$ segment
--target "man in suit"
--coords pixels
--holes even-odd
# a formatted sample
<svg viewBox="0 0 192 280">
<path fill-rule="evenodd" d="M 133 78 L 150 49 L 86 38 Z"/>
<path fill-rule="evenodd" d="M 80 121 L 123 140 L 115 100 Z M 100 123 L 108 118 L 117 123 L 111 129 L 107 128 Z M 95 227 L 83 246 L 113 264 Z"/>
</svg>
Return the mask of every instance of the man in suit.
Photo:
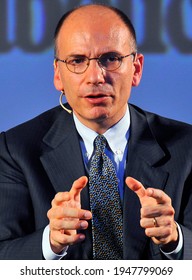
<svg viewBox="0 0 192 280">
<path fill-rule="evenodd" d="M 141 78 L 143 66 L 143 54 L 137 54 L 135 32 L 130 20 L 120 10 L 101 5 L 88 5 L 76 9 L 64 15 L 58 24 L 55 34 L 55 43 L 54 82 L 56 89 L 65 93 L 68 105 L 54 108 L 27 122 L 0 135 L 0 259 L 93 259 L 92 214 L 90 207 L 89 184 L 89 166 L 94 150 L 94 139 L 99 134 L 103 134 L 108 142 L 108 153 L 116 166 L 116 171 L 119 181 L 118 189 L 123 211 L 123 244 L 122 259 L 192 259 L 192 129 L 190 125 L 164 118 L 152 113 L 146 112 L 135 106 L 127 104 L 132 86 L 137 86 Z"/>
</svg>

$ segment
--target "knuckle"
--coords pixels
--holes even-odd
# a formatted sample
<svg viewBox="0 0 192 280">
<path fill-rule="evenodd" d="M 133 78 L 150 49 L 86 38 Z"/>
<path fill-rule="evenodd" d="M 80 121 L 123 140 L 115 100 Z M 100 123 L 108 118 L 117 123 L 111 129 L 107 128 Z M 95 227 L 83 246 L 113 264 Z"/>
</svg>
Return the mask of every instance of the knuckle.
<svg viewBox="0 0 192 280">
<path fill-rule="evenodd" d="M 52 244 L 54 243 L 57 244 L 67 245 L 68 241 L 68 235 L 65 234 L 64 231 L 62 232 L 56 230 L 52 230 L 50 235 Z"/>
<path fill-rule="evenodd" d="M 145 215 L 145 209 L 142 207 L 140 211 L 141 217 L 144 217 Z"/>
<path fill-rule="evenodd" d="M 51 202 L 51 206 L 53 207 L 55 203 L 55 197 Z"/>
<path fill-rule="evenodd" d="M 140 226 L 144 228 L 144 220 L 142 219 L 140 219 Z"/>
<path fill-rule="evenodd" d="M 164 236 L 166 237 L 172 234 L 172 229 L 169 225 L 168 228 L 167 226 L 164 232 Z"/>
<path fill-rule="evenodd" d="M 69 192 L 58 192 L 55 196 L 53 200 L 52 201 L 53 206 L 55 204 L 59 204 L 65 201 L 68 201 L 70 197 L 69 194 Z"/>
<path fill-rule="evenodd" d="M 53 229 L 58 230 L 62 230 L 63 228 L 63 224 L 62 220 L 52 220 L 50 223 L 50 227 Z"/>
<path fill-rule="evenodd" d="M 51 219 L 52 215 L 52 209 L 49 209 L 47 213 L 47 216 L 49 220 Z"/>
<path fill-rule="evenodd" d="M 151 237 L 152 237 L 151 230 L 148 228 L 146 228 L 145 231 L 146 236 Z"/>
<path fill-rule="evenodd" d="M 174 216 L 175 212 L 174 207 L 173 209 L 172 205 L 168 205 L 170 206 L 166 206 L 165 209 L 165 214 L 166 214 L 172 217 Z"/>
<path fill-rule="evenodd" d="M 168 227 L 172 227 L 172 219 L 171 218 L 167 218 L 166 225 Z"/>
<path fill-rule="evenodd" d="M 150 208 L 146 206 L 147 207 L 142 207 L 140 213 L 141 211 L 141 217 L 147 217 L 150 211 Z"/>
<path fill-rule="evenodd" d="M 170 205 L 172 205 L 172 199 L 168 196 L 167 195 L 167 200 Z"/>
<path fill-rule="evenodd" d="M 69 239 L 67 235 L 63 234 L 61 234 L 58 241 L 59 241 L 60 244 L 68 244 L 69 243 L 68 240 Z"/>
<path fill-rule="evenodd" d="M 73 209 L 74 208 L 62 207 L 62 213 L 64 218 L 73 218 L 75 215 L 75 208 Z"/>
<path fill-rule="evenodd" d="M 54 204 L 54 202 L 58 201 L 61 195 L 61 192 L 60 192 L 56 193 L 56 194 L 53 200 L 52 199 L 52 204 Z"/>
</svg>

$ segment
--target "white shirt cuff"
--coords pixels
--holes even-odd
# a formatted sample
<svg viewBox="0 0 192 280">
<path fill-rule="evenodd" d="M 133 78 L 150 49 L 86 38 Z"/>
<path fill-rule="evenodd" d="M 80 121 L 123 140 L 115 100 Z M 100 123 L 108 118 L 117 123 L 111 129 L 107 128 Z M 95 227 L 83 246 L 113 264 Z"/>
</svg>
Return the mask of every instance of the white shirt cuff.
<svg viewBox="0 0 192 280">
<path fill-rule="evenodd" d="M 66 246 L 62 252 L 59 253 L 61 254 L 56 254 L 52 251 L 50 243 L 50 239 L 49 238 L 50 232 L 49 225 L 47 225 L 44 230 L 42 240 L 42 247 L 43 255 L 46 260 L 59 260 L 64 257 L 67 253 L 68 246 Z"/>
<path fill-rule="evenodd" d="M 161 252 L 169 259 L 171 260 L 175 260 L 179 258 L 177 257 L 181 254 L 179 254 L 181 251 L 183 247 L 183 236 L 180 226 L 175 222 L 177 226 L 179 238 L 179 241 L 177 246 L 175 250 L 171 252 L 167 253 L 165 253 L 160 247 Z"/>
</svg>

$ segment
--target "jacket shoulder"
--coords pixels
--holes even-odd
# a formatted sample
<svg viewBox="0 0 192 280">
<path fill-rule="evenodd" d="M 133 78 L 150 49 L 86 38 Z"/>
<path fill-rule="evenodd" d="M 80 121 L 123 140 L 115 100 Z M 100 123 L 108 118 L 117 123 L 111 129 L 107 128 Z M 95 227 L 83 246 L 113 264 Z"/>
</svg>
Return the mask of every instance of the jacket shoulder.
<svg viewBox="0 0 192 280">
<path fill-rule="evenodd" d="M 146 119 L 147 123 L 155 129 L 155 127 L 158 132 L 160 130 L 158 129 L 163 129 L 168 128 L 168 130 L 174 130 L 178 131 L 181 130 L 185 130 L 189 132 L 189 134 L 192 133 L 192 126 L 191 124 L 176 120 L 159 115 L 155 113 L 144 110 L 132 104 L 130 104 L 130 106 L 131 110 L 136 112 L 137 116 L 138 114 L 141 116 Z"/>
<path fill-rule="evenodd" d="M 27 149 L 27 146 L 31 148 L 37 144 L 41 142 L 42 139 L 47 132 L 52 126 L 55 122 L 60 116 L 61 114 L 65 114 L 64 110 L 59 106 L 56 107 L 51 109 L 47 111 L 46 111 L 30 120 L 29 120 L 10 129 L 4 132 L 1 132 L 0 137 L 0 138 L 4 138 L 9 148 L 14 147 L 14 149 Z"/>
<path fill-rule="evenodd" d="M 150 112 L 143 110 L 135 105 L 131 105 L 130 108 L 131 113 L 132 117 L 132 121 L 134 119 L 134 123 L 139 123 L 140 127 L 144 130 L 149 129 L 157 141 L 157 142 L 164 143 L 174 143 L 178 145 L 187 145 L 192 152 L 192 125 L 187 123 L 172 119 Z M 135 120 L 136 118 L 137 120 L 136 122 Z"/>
</svg>

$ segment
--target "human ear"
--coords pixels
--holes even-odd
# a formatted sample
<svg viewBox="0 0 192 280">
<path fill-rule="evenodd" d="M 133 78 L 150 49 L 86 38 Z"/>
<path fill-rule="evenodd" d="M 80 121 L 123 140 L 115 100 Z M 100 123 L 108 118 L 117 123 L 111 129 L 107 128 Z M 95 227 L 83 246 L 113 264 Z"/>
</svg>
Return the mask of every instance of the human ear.
<svg viewBox="0 0 192 280">
<path fill-rule="evenodd" d="M 133 62 L 134 68 L 134 70 L 132 82 L 132 86 L 138 86 L 140 82 L 142 75 L 144 61 L 144 57 L 143 55 L 138 53 L 139 54 L 136 54 Z"/>
<path fill-rule="evenodd" d="M 53 64 L 54 68 L 54 83 L 55 87 L 58 91 L 62 91 L 63 89 L 63 84 L 61 78 L 59 66 L 57 61 L 55 59 Z"/>
</svg>

